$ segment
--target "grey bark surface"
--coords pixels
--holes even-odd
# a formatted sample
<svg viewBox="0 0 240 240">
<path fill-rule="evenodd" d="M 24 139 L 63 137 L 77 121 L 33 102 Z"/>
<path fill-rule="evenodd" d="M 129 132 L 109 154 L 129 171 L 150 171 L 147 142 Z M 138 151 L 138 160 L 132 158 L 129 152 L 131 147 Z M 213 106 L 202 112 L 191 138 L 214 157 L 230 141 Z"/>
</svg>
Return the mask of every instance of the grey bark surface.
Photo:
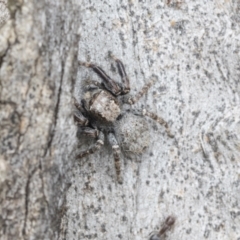
<svg viewBox="0 0 240 240">
<path fill-rule="evenodd" d="M 175 215 L 176 225 L 166 235 L 164 239 L 222 239 L 240 239 L 240 119 L 239 102 L 240 84 L 240 4 L 239 0 L 187 1 L 97 1 L 43 1 L 25 0 L 9 1 L 7 5 L 10 10 L 11 19 L 0 25 L 0 137 L 1 141 L 0 164 L 0 239 L 148 239 L 151 232 L 158 230 L 168 215 Z M 79 151 L 86 149 L 88 141 L 76 137 L 77 128 L 74 124 L 72 114 L 72 98 L 81 99 L 80 90 L 85 79 L 100 80 L 91 70 L 78 65 L 78 61 L 87 61 L 99 64 L 113 77 L 119 80 L 113 63 L 108 56 L 109 50 L 124 62 L 131 84 L 131 95 L 135 95 L 154 73 L 158 80 L 145 96 L 136 104 L 137 109 L 143 107 L 156 113 L 167 121 L 174 135 L 173 139 L 168 137 L 163 127 L 148 119 L 150 136 L 149 146 L 144 153 L 130 158 L 121 156 L 124 164 L 123 184 L 119 185 L 116 181 L 113 157 L 109 146 L 104 146 L 99 152 L 80 160 L 75 157 Z M 134 121 L 129 120 L 129 127 L 134 134 Z"/>
</svg>

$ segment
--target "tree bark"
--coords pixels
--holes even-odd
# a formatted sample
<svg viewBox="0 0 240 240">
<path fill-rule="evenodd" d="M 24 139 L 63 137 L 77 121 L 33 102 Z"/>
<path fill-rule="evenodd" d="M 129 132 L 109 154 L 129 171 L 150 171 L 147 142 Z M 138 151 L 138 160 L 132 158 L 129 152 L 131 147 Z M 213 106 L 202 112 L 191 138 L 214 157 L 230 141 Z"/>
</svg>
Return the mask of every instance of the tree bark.
<svg viewBox="0 0 240 240">
<path fill-rule="evenodd" d="M 225 1 L 132 1 L 63 1 L 9 0 L 7 4 L 11 19 L 0 17 L 0 138 L 1 142 L 0 163 L 0 239 L 148 239 L 152 231 L 159 230 L 165 218 L 172 214 L 176 219 L 174 226 L 162 239 L 240 239 L 240 167 L 240 113 L 239 109 L 240 77 L 240 4 L 239 0 Z M 148 118 L 148 127 L 150 134 L 149 147 L 141 154 L 130 158 L 123 154 L 121 160 L 124 164 L 123 185 L 117 184 L 112 152 L 109 146 L 104 146 L 99 152 L 80 160 L 75 158 L 78 152 L 87 148 L 87 140 L 80 136 L 80 141 L 76 136 L 77 129 L 72 118 L 73 96 L 80 100 L 82 84 L 87 79 L 100 80 L 91 70 L 78 65 L 78 61 L 95 63 L 101 66 L 114 78 L 118 78 L 115 66 L 109 59 L 109 51 L 123 61 L 130 79 L 131 93 L 133 97 L 154 74 L 158 80 L 137 104 L 136 108 L 144 107 L 160 116 L 167 121 L 175 138 L 169 138 L 162 126 Z M 133 120 L 128 121 L 131 133 L 137 135 Z"/>
</svg>

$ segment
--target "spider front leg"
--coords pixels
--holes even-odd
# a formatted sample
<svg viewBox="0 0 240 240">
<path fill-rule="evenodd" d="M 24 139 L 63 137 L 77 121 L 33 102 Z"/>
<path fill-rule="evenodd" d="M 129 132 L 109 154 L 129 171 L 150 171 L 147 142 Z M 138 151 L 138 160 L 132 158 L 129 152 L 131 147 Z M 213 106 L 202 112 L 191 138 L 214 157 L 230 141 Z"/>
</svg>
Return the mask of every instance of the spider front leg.
<svg viewBox="0 0 240 240">
<path fill-rule="evenodd" d="M 121 77 L 123 83 L 122 90 L 122 95 L 129 93 L 130 89 L 130 84 L 129 79 L 126 73 L 125 68 L 122 62 L 113 55 L 110 55 L 115 61 L 116 62 L 119 74 Z"/>
<path fill-rule="evenodd" d="M 108 132 L 108 139 L 110 144 L 111 144 L 113 152 L 114 159 L 116 172 L 117 180 L 120 185 L 121 183 L 122 185 L 123 181 L 121 174 L 121 168 L 120 153 L 120 149 L 118 143 L 114 134 L 110 132 L 109 134 Z"/>
<path fill-rule="evenodd" d="M 112 93 L 117 96 L 117 95 L 121 94 L 121 87 L 112 79 L 108 76 L 102 68 L 94 64 L 88 63 L 80 63 L 83 65 L 89 68 L 92 68 L 94 72 L 98 74 L 98 75 L 103 81 L 103 83 L 106 89 L 107 89 Z"/>
<path fill-rule="evenodd" d="M 75 111 L 74 114 L 74 120 L 77 124 L 79 126 L 87 126 L 89 122 L 87 118 L 85 118 L 81 112 L 77 111 Z"/>
<path fill-rule="evenodd" d="M 79 110 L 78 111 L 74 111 L 74 120 L 77 124 L 79 126 L 87 126 L 89 124 L 89 120 L 83 115 L 85 112 L 85 110 L 83 106 L 81 105 L 83 104 L 79 104 L 77 100 L 74 97 L 74 103 L 75 107 Z"/>
<path fill-rule="evenodd" d="M 82 133 L 93 137 L 97 135 L 97 140 L 94 145 L 92 145 L 88 150 L 82 151 L 78 156 L 77 154 L 77 158 L 82 158 L 86 156 L 94 153 L 99 150 L 100 150 L 104 143 L 104 134 L 102 132 L 95 129 L 87 128 L 83 128 L 82 131 Z M 97 130 L 97 134 L 96 132 Z"/>
</svg>

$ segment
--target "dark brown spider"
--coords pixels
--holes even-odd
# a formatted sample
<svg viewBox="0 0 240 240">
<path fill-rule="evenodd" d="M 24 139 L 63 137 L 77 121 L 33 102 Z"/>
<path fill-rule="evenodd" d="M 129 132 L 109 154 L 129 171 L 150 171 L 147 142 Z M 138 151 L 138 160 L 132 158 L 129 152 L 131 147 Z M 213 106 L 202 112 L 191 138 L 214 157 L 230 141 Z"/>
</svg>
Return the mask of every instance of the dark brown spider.
<svg viewBox="0 0 240 240">
<path fill-rule="evenodd" d="M 172 216 L 168 216 L 170 217 L 167 217 L 162 226 L 159 232 L 156 233 L 151 236 L 149 240 L 162 240 L 165 233 L 169 230 L 171 229 L 175 222 L 175 218 Z"/>
<path fill-rule="evenodd" d="M 118 83 L 112 79 L 97 65 L 90 63 L 79 63 L 87 68 L 92 68 L 95 73 L 102 79 L 102 83 L 95 81 L 91 81 L 89 85 L 87 85 L 83 91 L 83 98 L 79 104 L 76 99 L 74 103 L 77 109 L 74 114 L 74 119 L 79 128 L 78 133 L 96 139 L 96 143 L 87 150 L 80 153 L 77 157 L 82 158 L 99 150 L 104 144 L 105 135 L 112 148 L 115 164 L 117 179 L 119 183 L 122 183 L 120 156 L 120 150 L 118 142 L 115 135 L 115 130 L 116 124 L 123 116 L 126 112 L 123 108 L 124 104 L 132 105 L 140 99 L 148 90 L 153 83 L 153 81 L 147 83 L 134 97 L 128 98 L 126 102 L 121 101 L 120 95 L 121 96 L 129 93 L 130 89 L 130 83 L 123 64 L 120 60 L 112 56 L 117 65 L 118 71 L 122 80 L 122 84 Z M 169 136 L 172 136 L 166 122 L 155 114 L 149 112 L 144 109 L 135 114 L 148 116 L 162 125 L 164 125 Z"/>
</svg>

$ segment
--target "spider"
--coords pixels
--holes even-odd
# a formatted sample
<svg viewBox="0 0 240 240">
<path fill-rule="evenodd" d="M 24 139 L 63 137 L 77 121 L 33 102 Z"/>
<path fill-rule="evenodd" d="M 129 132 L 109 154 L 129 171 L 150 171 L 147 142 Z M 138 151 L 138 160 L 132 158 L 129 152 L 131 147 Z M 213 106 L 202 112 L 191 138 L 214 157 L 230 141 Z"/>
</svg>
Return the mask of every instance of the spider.
<svg viewBox="0 0 240 240">
<path fill-rule="evenodd" d="M 127 104 L 131 106 L 139 100 L 146 93 L 153 83 L 153 80 L 143 86 L 143 88 L 134 96 L 124 100 L 120 97 L 127 94 L 130 92 L 130 84 L 129 79 L 126 73 L 125 68 L 122 62 L 114 56 L 110 56 L 115 60 L 122 82 L 118 83 L 109 77 L 102 68 L 92 63 L 80 62 L 80 65 L 90 68 L 102 79 L 101 83 L 97 81 L 90 81 L 83 90 L 83 97 L 79 103 L 75 98 L 74 100 L 74 104 L 76 108 L 74 115 L 74 120 L 78 127 L 78 134 L 92 138 L 96 140 L 95 144 L 88 149 L 79 153 L 78 158 L 82 158 L 99 150 L 104 145 L 105 137 L 107 138 L 110 145 L 111 145 L 114 159 L 117 179 L 118 183 L 122 184 L 123 180 L 121 174 L 120 149 L 116 136 L 115 128 L 119 120 L 123 117 L 126 112 L 123 106 Z M 149 117 L 165 127 L 169 136 L 172 137 L 167 122 L 166 122 L 155 114 L 144 109 L 133 112 L 134 114 Z"/>
<path fill-rule="evenodd" d="M 171 216 L 168 216 L 165 220 L 159 232 L 158 232 L 154 234 L 150 237 L 150 240 L 159 240 L 163 239 L 164 234 L 169 230 L 171 229 L 175 222 L 175 217 Z"/>
</svg>

